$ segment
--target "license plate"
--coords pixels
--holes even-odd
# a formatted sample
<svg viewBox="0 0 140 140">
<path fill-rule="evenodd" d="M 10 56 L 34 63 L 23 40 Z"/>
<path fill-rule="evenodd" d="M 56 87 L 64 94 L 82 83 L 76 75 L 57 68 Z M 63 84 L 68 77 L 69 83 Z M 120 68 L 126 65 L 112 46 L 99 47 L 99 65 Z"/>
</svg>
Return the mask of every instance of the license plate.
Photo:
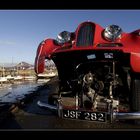
<svg viewBox="0 0 140 140">
<path fill-rule="evenodd" d="M 91 112 L 76 110 L 63 110 L 63 118 L 76 119 L 82 120 L 93 121 L 106 122 L 107 118 L 106 116 L 108 115 L 104 112 Z"/>
</svg>

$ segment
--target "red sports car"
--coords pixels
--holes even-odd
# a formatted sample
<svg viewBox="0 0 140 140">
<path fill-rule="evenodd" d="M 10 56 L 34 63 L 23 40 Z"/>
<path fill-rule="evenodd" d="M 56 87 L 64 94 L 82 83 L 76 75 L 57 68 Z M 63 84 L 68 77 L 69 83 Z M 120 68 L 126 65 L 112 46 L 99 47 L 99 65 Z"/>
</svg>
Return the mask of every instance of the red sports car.
<svg viewBox="0 0 140 140">
<path fill-rule="evenodd" d="M 107 121 L 113 122 L 113 120 L 126 119 L 132 119 L 136 121 L 134 122 L 139 122 L 140 116 L 140 30 L 137 30 L 130 33 L 123 32 L 123 30 L 117 25 L 109 25 L 108 27 L 104 28 L 97 24 L 93 22 L 88 21 L 80 24 L 74 32 L 63 31 L 58 35 L 56 39 L 47 39 L 41 42 L 37 50 L 37 54 L 35 60 L 35 73 L 43 73 L 45 64 L 45 59 L 49 59 L 53 60 L 57 68 L 60 83 L 59 84 L 59 90 L 57 94 L 51 94 L 48 99 L 48 104 L 38 101 L 38 105 L 42 107 L 46 107 L 53 110 L 57 110 L 60 117 L 92 121 L 109 122 Z M 67 103 L 71 99 L 74 103 L 71 104 L 71 106 L 65 106 L 62 102 L 67 99 Z"/>
</svg>

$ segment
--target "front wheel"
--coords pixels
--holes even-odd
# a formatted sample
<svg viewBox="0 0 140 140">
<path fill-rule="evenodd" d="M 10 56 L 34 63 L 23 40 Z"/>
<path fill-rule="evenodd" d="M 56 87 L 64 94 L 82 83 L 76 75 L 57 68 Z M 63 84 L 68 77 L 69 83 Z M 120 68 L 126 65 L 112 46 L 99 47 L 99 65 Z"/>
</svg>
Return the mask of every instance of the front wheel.
<svg viewBox="0 0 140 140">
<path fill-rule="evenodd" d="M 131 108 L 133 112 L 140 112 L 140 76 L 136 75 L 138 76 L 132 76 L 131 83 L 131 93 L 130 98 L 131 104 Z M 140 124 L 140 120 L 135 120 L 136 125 L 137 124 Z"/>
</svg>

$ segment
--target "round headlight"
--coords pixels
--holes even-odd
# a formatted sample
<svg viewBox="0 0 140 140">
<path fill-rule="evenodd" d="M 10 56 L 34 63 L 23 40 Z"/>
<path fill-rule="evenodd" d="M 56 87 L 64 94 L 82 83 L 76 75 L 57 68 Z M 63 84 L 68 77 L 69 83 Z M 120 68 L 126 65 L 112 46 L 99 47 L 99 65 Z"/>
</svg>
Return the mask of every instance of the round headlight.
<svg viewBox="0 0 140 140">
<path fill-rule="evenodd" d="M 119 38 L 121 37 L 122 29 L 117 25 L 111 25 L 107 27 L 106 27 L 103 34 L 104 34 L 105 39 L 109 40 L 110 41 L 114 41 Z"/>
<path fill-rule="evenodd" d="M 71 39 L 71 33 L 67 31 L 65 31 L 61 32 L 60 34 L 58 34 L 56 39 L 59 44 L 63 44 L 70 41 Z"/>
</svg>

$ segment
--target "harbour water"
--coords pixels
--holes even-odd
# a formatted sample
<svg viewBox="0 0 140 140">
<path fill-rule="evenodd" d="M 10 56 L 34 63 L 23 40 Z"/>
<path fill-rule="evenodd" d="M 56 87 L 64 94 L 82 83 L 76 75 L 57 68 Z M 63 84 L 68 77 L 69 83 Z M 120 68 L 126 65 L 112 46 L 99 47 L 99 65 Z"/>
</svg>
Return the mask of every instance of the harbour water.
<svg viewBox="0 0 140 140">
<path fill-rule="evenodd" d="M 25 98 L 26 95 L 32 93 L 32 92 L 37 90 L 38 87 L 43 85 L 44 84 L 50 80 L 48 79 L 45 80 L 43 81 L 44 80 L 40 81 L 27 81 L 17 82 L 13 84 L 6 84 L 0 87 L 0 105 L 8 103 L 15 103 L 24 98 Z"/>
</svg>

